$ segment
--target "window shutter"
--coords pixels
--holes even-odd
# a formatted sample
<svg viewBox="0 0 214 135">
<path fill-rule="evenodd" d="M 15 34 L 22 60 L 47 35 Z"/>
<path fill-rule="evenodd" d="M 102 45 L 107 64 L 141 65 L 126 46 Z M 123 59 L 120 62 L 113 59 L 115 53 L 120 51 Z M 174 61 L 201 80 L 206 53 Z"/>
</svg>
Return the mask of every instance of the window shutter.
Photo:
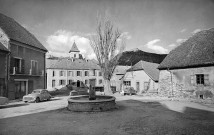
<svg viewBox="0 0 214 135">
<path fill-rule="evenodd" d="M 191 83 L 194 87 L 196 84 L 196 75 L 191 75 Z"/>
<path fill-rule="evenodd" d="M 208 86 L 209 84 L 209 74 L 204 74 L 204 85 Z"/>
<path fill-rule="evenodd" d="M 13 69 L 15 66 L 15 61 L 13 57 L 11 57 L 10 60 L 10 73 L 13 74 Z"/>
<path fill-rule="evenodd" d="M 24 75 L 25 71 L 25 60 L 23 58 L 21 61 L 21 73 L 23 73 Z"/>
</svg>

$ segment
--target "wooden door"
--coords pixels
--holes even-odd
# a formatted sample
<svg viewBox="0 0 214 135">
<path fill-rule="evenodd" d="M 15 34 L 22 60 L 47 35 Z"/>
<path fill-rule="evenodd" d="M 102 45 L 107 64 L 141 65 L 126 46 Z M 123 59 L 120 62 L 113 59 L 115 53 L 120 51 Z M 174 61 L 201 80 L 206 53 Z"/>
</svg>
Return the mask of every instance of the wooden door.
<svg viewBox="0 0 214 135">
<path fill-rule="evenodd" d="M 149 82 L 144 82 L 144 91 L 147 91 L 149 87 Z"/>
</svg>

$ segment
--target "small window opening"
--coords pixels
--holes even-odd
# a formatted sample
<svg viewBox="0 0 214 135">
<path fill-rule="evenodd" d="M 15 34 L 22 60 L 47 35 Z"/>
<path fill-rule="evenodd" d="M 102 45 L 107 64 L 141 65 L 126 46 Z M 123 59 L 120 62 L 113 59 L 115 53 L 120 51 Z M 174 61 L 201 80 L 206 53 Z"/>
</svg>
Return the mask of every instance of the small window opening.
<svg viewBox="0 0 214 135">
<path fill-rule="evenodd" d="M 200 99 L 203 99 L 203 95 L 199 95 Z"/>
</svg>

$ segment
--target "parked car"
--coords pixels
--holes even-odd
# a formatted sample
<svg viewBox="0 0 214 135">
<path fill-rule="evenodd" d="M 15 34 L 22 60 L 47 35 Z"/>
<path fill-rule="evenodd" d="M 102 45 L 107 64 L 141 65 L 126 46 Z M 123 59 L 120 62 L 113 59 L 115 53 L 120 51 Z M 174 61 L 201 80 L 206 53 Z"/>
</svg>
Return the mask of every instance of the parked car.
<svg viewBox="0 0 214 135">
<path fill-rule="evenodd" d="M 137 91 L 132 87 L 127 87 L 123 90 L 122 90 L 121 94 L 124 95 L 128 95 L 126 94 L 130 95 L 133 95 L 137 93 Z"/>
<path fill-rule="evenodd" d="M 35 89 L 37 90 L 33 90 L 32 93 L 27 95 L 23 96 L 23 100 L 25 103 L 28 102 L 34 102 L 38 103 L 38 102 L 46 100 L 50 100 L 51 98 L 51 96 L 47 90 L 43 89 Z"/>
<path fill-rule="evenodd" d="M 3 105 L 8 104 L 8 100 L 9 102 L 8 98 L 0 96 L 0 105 Z"/>
</svg>

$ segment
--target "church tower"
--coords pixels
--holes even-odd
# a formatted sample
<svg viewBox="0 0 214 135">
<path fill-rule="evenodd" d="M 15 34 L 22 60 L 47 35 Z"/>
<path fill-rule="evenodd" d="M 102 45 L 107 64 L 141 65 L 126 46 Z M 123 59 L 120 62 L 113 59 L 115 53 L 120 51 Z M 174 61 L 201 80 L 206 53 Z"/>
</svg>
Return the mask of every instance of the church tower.
<svg viewBox="0 0 214 135">
<path fill-rule="evenodd" d="M 80 57 L 80 52 L 76 45 L 75 40 L 69 52 L 71 58 L 78 58 L 78 60 L 81 56 Z"/>
</svg>

